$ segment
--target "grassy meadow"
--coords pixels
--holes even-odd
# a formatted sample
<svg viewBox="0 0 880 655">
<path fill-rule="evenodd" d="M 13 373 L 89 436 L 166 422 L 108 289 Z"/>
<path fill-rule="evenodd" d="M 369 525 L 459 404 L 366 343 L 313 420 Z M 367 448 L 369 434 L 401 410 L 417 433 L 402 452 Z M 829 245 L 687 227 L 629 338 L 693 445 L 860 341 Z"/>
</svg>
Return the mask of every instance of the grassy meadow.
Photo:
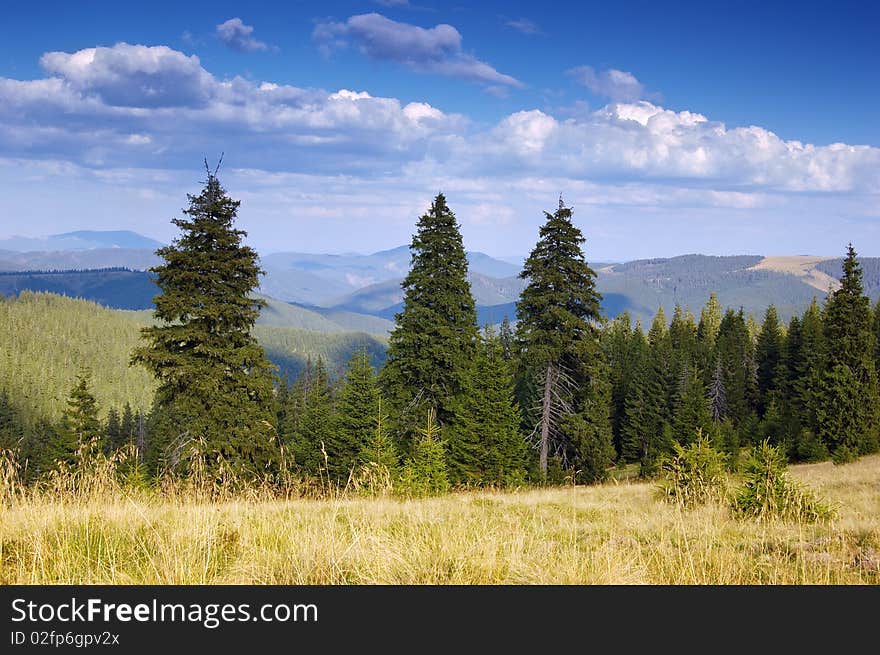
<svg viewBox="0 0 880 655">
<path fill-rule="evenodd" d="M 240 497 L 209 501 L 188 490 L 134 491 L 100 479 L 72 481 L 78 492 L 60 486 L 38 492 L 6 486 L 0 517 L 0 584 L 102 583 L 125 584 L 875 584 L 880 583 L 880 455 L 842 466 L 827 463 L 793 466 L 789 473 L 835 507 L 835 518 L 826 523 L 759 522 L 735 518 L 725 506 L 715 504 L 688 510 L 660 501 L 653 483 L 622 480 L 589 487 L 571 486 L 506 492 L 474 491 L 423 499 L 337 495 L 330 499 Z"/>
</svg>

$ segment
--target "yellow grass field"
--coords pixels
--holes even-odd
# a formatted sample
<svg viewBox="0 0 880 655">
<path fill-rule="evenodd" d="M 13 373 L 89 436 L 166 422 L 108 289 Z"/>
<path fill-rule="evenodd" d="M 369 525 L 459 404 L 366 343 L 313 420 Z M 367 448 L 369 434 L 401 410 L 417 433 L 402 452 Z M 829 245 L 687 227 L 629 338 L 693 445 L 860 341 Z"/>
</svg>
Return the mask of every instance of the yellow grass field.
<svg viewBox="0 0 880 655">
<path fill-rule="evenodd" d="M 612 482 L 596 487 L 569 487 L 511 492 L 465 492 L 421 500 L 345 497 L 328 500 L 233 500 L 221 503 L 197 502 L 185 495 L 168 497 L 150 493 L 98 492 L 61 503 L 48 494 L 8 498 L 0 516 L 0 581 L 4 584 L 98 583 L 153 584 L 873 584 L 880 582 L 880 455 L 840 467 L 827 463 L 792 467 L 791 474 L 836 506 L 836 518 L 828 524 L 766 523 L 735 519 L 724 506 L 708 506 L 689 511 L 659 501 L 650 483 Z"/>
</svg>

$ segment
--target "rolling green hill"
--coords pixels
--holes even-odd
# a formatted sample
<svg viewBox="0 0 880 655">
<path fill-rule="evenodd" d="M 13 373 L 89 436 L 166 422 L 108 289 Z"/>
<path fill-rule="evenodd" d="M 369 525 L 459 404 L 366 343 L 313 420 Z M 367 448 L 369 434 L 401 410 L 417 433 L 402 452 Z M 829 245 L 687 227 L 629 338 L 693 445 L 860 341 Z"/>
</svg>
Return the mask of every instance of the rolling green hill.
<svg viewBox="0 0 880 655">
<path fill-rule="evenodd" d="M 138 340 L 140 324 L 122 311 L 107 309 L 95 303 L 47 293 L 22 292 L 17 298 L 0 301 L 0 391 L 5 391 L 27 424 L 32 426 L 40 417 L 55 421 L 60 417 L 77 374 L 86 369 L 90 370 L 93 381 L 93 390 L 103 412 L 114 406 L 119 407 L 129 401 L 134 407 L 147 409 L 150 405 L 154 388 L 153 380 L 145 370 L 128 366 L 131 349 Z"/>
<path fill-rule="evenodd" d="M 93 381 L 93 390 L 103 412 L 129 402 L 136 408 L 149 408 L 155 383 L 144 369 L 128 366 L 131 350 L 139 341 L 141 327 L 152 321 L 152 312 L 107 309 L 93 302 L 48 293 L 24 291 L 16 298 L 0 299 L 0 392 L 6 392 L 15 408 L 29 426 L 42 418 L 54 421 L 59 419 L 76 376 L 80 371 L 89 370 Z M 360 332 L 337 331 L 331 334 L 279 326 L 257 325 L 255 334 L 280 373 L 295 377 L 310 358 L 324 357 L 331 374 L 341 373 L 354 351 L 365 347 L 377 367 L 385 360 L 383 339 Z"/>
</svg>

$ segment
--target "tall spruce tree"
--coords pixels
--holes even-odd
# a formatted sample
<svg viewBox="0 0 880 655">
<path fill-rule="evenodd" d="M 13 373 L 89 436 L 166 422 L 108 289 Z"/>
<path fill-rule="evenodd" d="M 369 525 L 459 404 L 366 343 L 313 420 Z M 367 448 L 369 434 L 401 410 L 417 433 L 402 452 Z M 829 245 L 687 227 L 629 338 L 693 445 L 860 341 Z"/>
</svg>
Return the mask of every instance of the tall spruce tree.
<svg viewBox="0 0 880 655">
<path fill-rule="evenodd" d="M 316 476 L 326 470 L 331 476 L 335 473 L 342 477 L 347 475 L 348 469 L 343 470 L 350 462 L 348 453 L 343 453 L 343 463 L 337 467 L 336 462 L 331 462 L 328 446 L 334 438 L 333 409 L 332 391 L 328 374 L 322 358 L 319 358 L 313 366 L 309 366 L 295 385 L 291 393 L 294 406 L 293 411 L 297 416 L 296 421 L 287 425 L 291 432 L 286 437 L 297 471 L 303 475 Z"/>
<path fill-rule="evenodd" d="M 478 333 L 475 304 L 467 278 L 468 264 L 458 223 L 441 192 L 435 198 L 429 210 L 420 218 L 411 245 L 412 258 L 410 271 L 401 285 L 404 292 L 404 308 L 396 317 L 396 325 L 389 338 L 386 362 L 380 374 L 380 383 L 395 420 L 403 452 L 410 452 L 418 436 L 418 427 L 429 409 L 436 409 L 436 420 L 442 428 L 451 424 L 465 387 L 469 368 L 474 358 Z"/>
<path fill-rule="evenodd" d="M 81 456 L 95 453 L 103 447 L 104 435 L 98 415 L 97 402 L 90 389 L 90 377 L 86 372 L 77 376 L 76 381 L 69 395 L 59 428 L 54 434 L 50 449 L 53 460 L 73 464 L 79 462 Z"/>
<path fill-rule="evenodd" d="M 127 441 L 124 437 L 122 429 L 121 420 L 119 413 L 115 408 L 111 408 L 108 412 L 105 430 L 105 438 L 104 440 L 106 452 L 111 453 L 124 446 Z"/>
<path fill-rule="evenodd" d="M 359 463 L 361 453 L 375 437 L 380 398 L 376 375 L 366 350 L 360 350 L 350 359 L 344 381 L 337 395 L 333 424 L 334 428 L 328 435 L 327 449 L 330 475 L 343 485 L 350 473 Z"/>
<path fill-rule="evenodd" d="M 875 345 L 870 302 L 863 290 L 862 271 L 851 243 L 844 261 L 840 288 L 831 294 L 825 306 L 824 327 L 827 349 L 827 362 L 821 380 L 817 410 L 819 436 L 828 446 L 837 462 L 848 461 L 863 453 L 872 452 L 878 448 L 877 422 L 879 405 L 877 375 L 873 353 Z"/>
<path fill-rule="evenodd" d="M 626 421 L 626 402 L 633 390 L 633 381 L 641 358 L 644 354 L 640 346 L 644 345 L 644 339 L 639 322 L 633 332 L 629 313 L 624 311 L 608 324 L 602 332 L 602 336 L 610 369 L 612 410 L 611 419 L 613 441 L 618 457 L 622 452 L 622 431 Z"/>
<path fill-rule="evenodd" d="M 874 308 L 874 320 L 875 352 L 875 369 L 880 372 L 880 301 L 879 299 Z"/>
<path fill-rule="evenodd" d="M 523 482 L 526 474 L 526 444 L 520 429 L 521 416 L 514 395 L 514 387 L 510 368 L 504 357 L 503 344 L 488 325 L 481 340 L 471 373 L 468 388 L 457 419 L 449 434 L 449 476 L 452 483 L 483 484 L 501 486 Z"/>
<path fill-rule="evenodd" d="M 763 416 L 770 398 L 771 393 L 777 390 L 779 386 L 779 368 L 782 357 L 783 338 L 778 319 L 776 308 L 771 304 L 767 309 L 757 340 L 755 354 L 757 369 L 758 407 L 759 415 Z"/>
<path fill-rule="evenodd" d="M 190 439 L 193 454 L 201 459 L 208 475 L 225 468 L 244 481 L 269 474 L 278 458 L 274 421 L 272 366 L 251 332 L 262 303 L 251 296 L 259 282 L 260 270 L 255 250 L 241 244 L 246 232 L 233 227 L 240 202 L 229 198 L 215 174 L 209 171 L 205 186 L 198 195 L 189 195 L 189 207 L 183 211 L 186 217 L 171 221 L 183 232 L 171 245 L 157 250 L 164 263 L 151 269 L 161 293 L 155 298 L 155 316 L 161 323 L 142 329 L 146 344 L 134 350 L 133 361 L 146 367 L 158 379 L 157 402 L 170 420 L 165 424 L 175 431 L 171 440 Z"/>
<path fill-rule="evenodd" d="M 698 430 L 703 434 L 710 434 L 712 426 L 713 419 L 709 401 L 702 376 L 695 367 L 685 365 L 680 375 L 675 412 L 672 421 L 673 432 L 677 441 L 683 445 L 696 441 Z"/>
<path fill-rule="evenodd" d="M 546 479 L 551 448 L 576 470 L 602 470 L 611 461 L 587 462 L 593 456 L 607 457 L 610 450 L 605 444 L 595 447 L 585 445 L 583 425 L 577 423 L 575 435 L 565 429 L 565 417 L 610 400 L 610 394 L 603 394 L 604 400 L 589 396 L 607 388 L 607 380 L 599 381 L 596 377 L 607 375 L 602 347 L 599 342 L 597 323 L 602 320 L 600 305 L 601 297 L 595 287 L 596 274 L 585 261 L 582 245 L 585 241 L 580 230 L 571 222 L 572 211 L 561 200 L 555 214 L 545 213 L 546 221 L 539 231 L 539 240 L 526 261 L 520 277 L 528 282 L 517 304 L 517 339 L 521 361 L 532 374 L 537 372 L 541 379 L 539 461 L 540 472 Z M 589 438 L 610 439 L 610 430 L 594 432 Z M 604 408 L 603 413 L 607 420 L 609 409 Z M 588 423 L 591 417 L 581 417 Z"/>
</svg>

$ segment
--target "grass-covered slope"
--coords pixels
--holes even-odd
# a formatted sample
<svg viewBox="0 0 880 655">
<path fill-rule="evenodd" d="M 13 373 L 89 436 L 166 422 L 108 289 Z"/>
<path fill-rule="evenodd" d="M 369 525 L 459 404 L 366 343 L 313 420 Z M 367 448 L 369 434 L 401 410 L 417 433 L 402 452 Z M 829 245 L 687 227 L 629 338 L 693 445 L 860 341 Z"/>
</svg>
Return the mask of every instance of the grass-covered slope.
<svg viewBox="0 0 880 655">
<path fill-rule="evenodd" d="M 0 515 L 0 584 L 695 584 L 880 584 L 880 496 L 877 492 L 880 457 L 874 456 L 841 467 L 828 463 L 792 467 L 791 474 L 838 508 L 838 520 L 817 524 L 737 520 L 725 507 L 712 504 L 689 511 L 658 501 L 656 487 L 650 482 L 613 482 L 591 487 L 557 487 L 504 493 L 489 491 L 467 492 L 420 500 L 342 496 L 331 500 L 252 500 L 236 498 L 206 506 L 202 497 L 99 491 L 77 502 L 37 496 L 17 497 Z"/>
<path fill-rule="evenodd" d="M 29 424 L 43 417 L 52 420 L 59 419 L 77 374 L 85 370 L 91 371 L 94 393 L 103 412 L 112 406 L 121 407 L 126 401 L 139 408 L 149 408 L 154 389 L 153 380 L 144 369 L 129 366 L 130 353 L 139 336 L 140 324 L 122 312 L 105 308 L 95 303 L 47 293 L 22 292 L 17 298 L 0 301 L 0 391 L 4 391 Z"/>
<path fill-rule="evenodd" d="M 150 406 L 155 386 L 149 374 L 142 368 L 129 366 L 130 353 L 139 341 L 141 327 L 152 322 L 152 312 L 146 310 L 136 311 L 111 310 L 89 301 L 47 293 L 36 293 L 25 291 L 16 298 L 0 299 L 0 392 L 5 391 L 15 407 L 30 425 L 42 418 L 54 421 L 59 420 L 77 373 L 89 370 L 93 381 L 93 389 L 103 414 L 111 407 L 120 407 L 127 402 L 144 410 Z M 254 333 L 280 371 L 293 379 L 310 359 L 323 358 L 332 373 L 341 372 L 354 352 L 363 346 L 370 354 L 374 365 L 380 365 L 384 359 L 384 344 L 381 339 L 364 333 L 339 331 L 329 334 L 286 327 L 258 325 Z"/>
</svg>

